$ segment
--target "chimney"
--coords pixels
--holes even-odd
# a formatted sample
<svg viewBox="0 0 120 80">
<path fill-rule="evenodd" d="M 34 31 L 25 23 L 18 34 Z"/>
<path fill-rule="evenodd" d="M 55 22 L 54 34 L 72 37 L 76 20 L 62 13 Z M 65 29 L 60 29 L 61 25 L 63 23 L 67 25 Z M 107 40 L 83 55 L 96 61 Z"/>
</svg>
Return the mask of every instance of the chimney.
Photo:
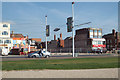
<svg viewBox="0 0 120 80">
<path fill-rule="evenodd" d="M 56 35 L 54 33 L 54 40 L 56 40 Z"/>
<path fill-rule="evenodd" d="M 28 36 L 27 34 L 27 38 L 28 40 Z"/>
<path fill-rule="evenodd" d="M 60 33 L 60 40 L 62 40 L 62 33 Z"/>
<path fill-rule="evenodd" d="M 115 29 L 114 30 L 113 28 L 112 33 L 115 37 Z"/>
<path fill-rule="evenodd" d="M 12 36 L 14 33 L 14 31 L 12 31 Z"/>
<path fill-rule="evenodd" d="M 14 37 L 14 31 L 12 31 L 11 37 Z"/>
</svg>

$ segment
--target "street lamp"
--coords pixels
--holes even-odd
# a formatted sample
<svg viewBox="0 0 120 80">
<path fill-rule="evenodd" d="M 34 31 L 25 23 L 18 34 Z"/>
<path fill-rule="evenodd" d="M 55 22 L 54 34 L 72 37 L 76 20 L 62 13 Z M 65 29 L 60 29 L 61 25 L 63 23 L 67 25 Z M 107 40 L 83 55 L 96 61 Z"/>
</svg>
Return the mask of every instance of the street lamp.
<svg viewBox="0 0 120 80">
<path fill-rule="evenodd" d="M 72 2 L 72 22 L 73 20 L 72 24 L 73 22 L 72 31 L 72 35 L 73 39 L 72 37 L 73 41 L 73 53 L 72 54 L 74 58 L 74 2 Z"/>
<path fill-rule="evenodd" d="M 46 36 L 46 53 L 47 51 L 47 34 Z M 45 16 L 46 22 L 46 27 L 47 25 L 47 15 Z"/>
<path fill-rule="evenodd" d="M 74 44 L 75 46 L 74 41 L 74 27 L 81 26 L 81 25 L 90 24 L 92 22 L 89 22 L 77 25 L 74 25 L 74 2 L 72 2 L 72 35 L 73 39 L 72 37 L 73 41 L 73 51 L 72 56 L 74 57 L 75 56 L 74 49 Z"/>
<path fill-rule="evenodd" d="M 56 32 L 60 30 L 60 28 L 55 28 L 54 31 Z"/>
<path fill-rule="evenodd" d="M 80 25 L 75 25 L 75 27 L 81 26 L 86 24 L 90 24 L 92 22 L 86 22 L 88 23 L 78 24 Z"/>
<path fill-rule="evenodd" d="M 60 30 L 60 28 L 56 28 L 52 31 L 56 32 Z"/>
</svg>

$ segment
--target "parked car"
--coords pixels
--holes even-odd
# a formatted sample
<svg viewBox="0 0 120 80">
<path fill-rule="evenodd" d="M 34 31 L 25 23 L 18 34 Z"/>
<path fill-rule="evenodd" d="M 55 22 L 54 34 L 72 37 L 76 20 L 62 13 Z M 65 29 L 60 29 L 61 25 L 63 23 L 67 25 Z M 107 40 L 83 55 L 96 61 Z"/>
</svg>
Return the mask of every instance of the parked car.
<svg viewBox="0 0 120 80">
<path fill-rule="evenodd" d="M 28 54 L 28 58 L 39 58 L 43 57 L 46 58 L 50 57 L 50 55 L 51 53 L 47 51 L 48 52 L 44 51 L 41 51 L 41 54 L 40 51 L 36 51 L 32 53 L 30 53 Z"/>
<path fill-rule="evenodd" d="M 4 48 L 0 50 L 0 54 L 3 56 L 8 56 L 8 49 L 6 48 Z"/>
<path fill-rule="evenodd" d="M 101 49 L 97 48 L 98 49 L 93 49 L 92 52 L 95 53 L 106 53 L 107 51 L 107 49 L 105 48 Z"/>
</svg>

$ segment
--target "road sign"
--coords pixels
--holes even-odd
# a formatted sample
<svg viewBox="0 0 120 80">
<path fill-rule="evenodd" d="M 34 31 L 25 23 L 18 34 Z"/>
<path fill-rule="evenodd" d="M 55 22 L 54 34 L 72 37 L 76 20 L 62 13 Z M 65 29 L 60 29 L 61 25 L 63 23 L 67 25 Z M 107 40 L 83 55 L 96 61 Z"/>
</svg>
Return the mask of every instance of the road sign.
<svg viewBox="0 0 120 80">
<path fill-rule="evenodd" d="M 50 36 L 50 26 L 48 25 L 46 25 L 46 35 L 47 37 Z"/>
</svg>

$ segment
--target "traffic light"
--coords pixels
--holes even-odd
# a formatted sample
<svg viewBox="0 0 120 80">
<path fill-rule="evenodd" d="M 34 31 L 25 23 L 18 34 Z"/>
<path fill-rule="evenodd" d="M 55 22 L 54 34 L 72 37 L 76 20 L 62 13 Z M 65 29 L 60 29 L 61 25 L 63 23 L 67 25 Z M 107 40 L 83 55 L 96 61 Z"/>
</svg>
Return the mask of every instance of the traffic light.
<svg viewBox="0 0 120 80">
<path fill-rule="evenodd" d="M 50 34 L 50 26 L 48 25 L 46 25 L 46 36 L 48 37 Z"/>
<path fill-rule="evenodd" d="M 68 17 L 70 18 L 67 18 L 67 32 L 71 32 L 72 30 L 73 25 L 72 22 L 73 24 L 72 17 Z"/>
</svg>

